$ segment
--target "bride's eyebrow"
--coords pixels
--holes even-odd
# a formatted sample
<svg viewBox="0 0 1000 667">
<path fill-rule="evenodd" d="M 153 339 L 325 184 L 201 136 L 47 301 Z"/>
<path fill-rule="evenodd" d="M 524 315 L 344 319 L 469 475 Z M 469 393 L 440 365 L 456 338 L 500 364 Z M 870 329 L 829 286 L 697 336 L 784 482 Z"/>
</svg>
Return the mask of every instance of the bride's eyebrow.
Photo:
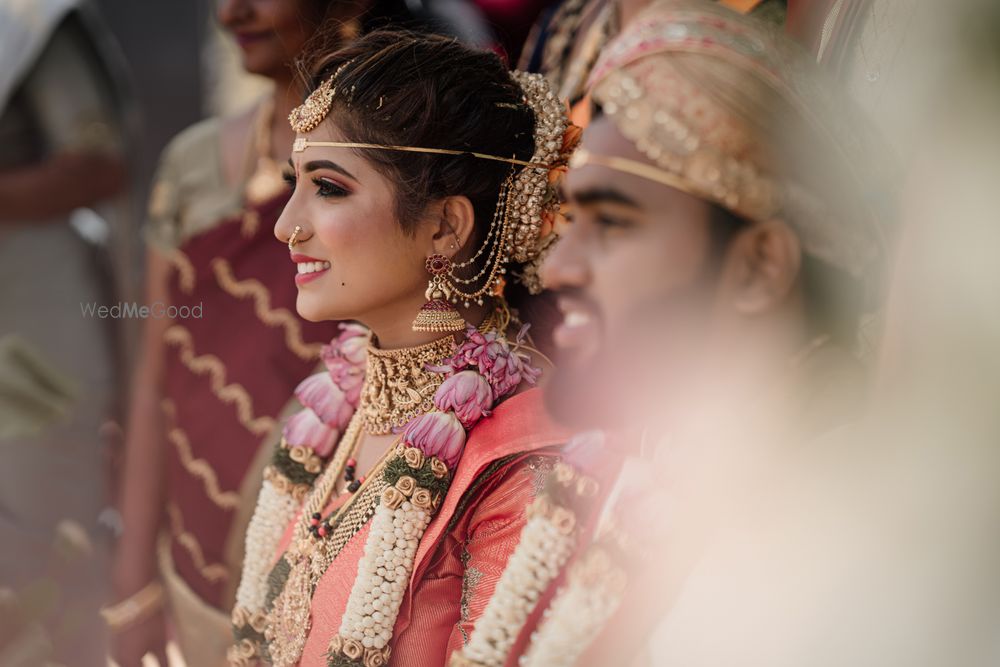
<svg viewBox="0 0 1000 667">
<path fill-rule="evenodd" d="M 357 178 L 347 170 L 338 164 L 328 160 L 318 160 L 305 163 L 304 170 L 306 173 L 323 169 L 329 169 L 347 177 L 356 182 L 359 182 Z"/>
</svg>

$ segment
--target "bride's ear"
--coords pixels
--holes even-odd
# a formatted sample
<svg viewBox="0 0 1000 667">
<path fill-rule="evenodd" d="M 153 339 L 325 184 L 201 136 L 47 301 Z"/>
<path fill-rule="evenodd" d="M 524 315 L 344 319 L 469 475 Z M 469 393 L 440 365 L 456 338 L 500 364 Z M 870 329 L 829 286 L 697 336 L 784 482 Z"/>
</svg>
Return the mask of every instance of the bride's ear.
<svg viewBox="0 0 1000 667">
<path fill-rule="evenodd" d="M 439 213 L 434 221 L 434 232 L 431 240 L 433 253 L 444 255 L 452 259 L 461 258 L 470 251 L 475 235 L 475 211 L 471 202 L 466 196 L 450 196 L 443 199 L 440 203 Z"/>
</svg>

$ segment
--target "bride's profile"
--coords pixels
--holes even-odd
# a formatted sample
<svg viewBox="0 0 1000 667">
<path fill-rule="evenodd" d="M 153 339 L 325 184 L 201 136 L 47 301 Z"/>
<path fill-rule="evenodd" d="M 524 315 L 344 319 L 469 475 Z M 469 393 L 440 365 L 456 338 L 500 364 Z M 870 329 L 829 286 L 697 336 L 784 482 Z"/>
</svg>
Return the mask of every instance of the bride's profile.
<svg viewBox="0 0 1000 667">
<path fill-rule="evenodd" d="M 288 175 L 295 191 L 274 229 L 297 266 L 298 312 L 309 321 L 354 320 L 324 352 L 327 370 L 304 381 L 296 392 L 305 409 L 290 419 L 266 477 L 247 536 L 246 561 L 233 618 L 238 643 L 230 650 L 231 662 L 324 665 L 445 664 L 475 630 L 526 522 L 524 508 L 531 504 L 565 434 L 548 421 L 536 384 L 547 366 L 531 335 L 545 333 L 531 315 L 540 299 L 537 264 L 552 241 L 558 202 L 550 184 L 565 167 L 575 136 L 562 107 L 541 76 L 508 72 L 496 54 L 473 50 L 449 39 L 380 30 L 321 60 L 305 103 L 289 116 L 296 135 Z"/>
</svg>

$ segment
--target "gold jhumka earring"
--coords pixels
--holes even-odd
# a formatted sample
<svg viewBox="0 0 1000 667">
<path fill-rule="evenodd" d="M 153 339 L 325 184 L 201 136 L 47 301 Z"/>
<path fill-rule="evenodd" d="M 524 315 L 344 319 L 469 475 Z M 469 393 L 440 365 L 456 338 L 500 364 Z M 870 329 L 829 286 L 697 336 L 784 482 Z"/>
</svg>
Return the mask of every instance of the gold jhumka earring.
<svg viewBox="0 0 1000 667">
<path fill-rule="evenodd" d="M 510 258 L 511 237 L 508 212 L 510 204 L 509 194 L 512 177 L 508 177 L 501 186 L 497 206 L 486 237 L 473 256 L 461 263 L 454 263 L 442 255 L 433 255 L 427 259 L 427 270 L 432 275 L 427 292 L 428 302 L 424 304 L 413 323 L 413 331 L 459 331 L 465 329 L 466 323 L 453 304 L 461 303 L 468 309 L 473 303 L 483 305 L 485 296 L 496 291 L 503 282 L 503 276 L 506 272 L 505 264 Z M 472 267 L 486 253 L 482 268 L 475 274 L 467 278 L 458 277 L 457 271 Z"/>
<path fill-rule="evenodd" d="M 447 288 L 445 276 L 451 268 L 451 261 L 446 256 L 439 254 L 433 254 L 426 259 L 426 269 L 431 276 L 425 296 L 428 300 L 421 308 L 412 324 L 412 330 L 422 332 L 452 332 L 465 330 L 467 324 L 456 308 L 448 300 L 451 291 Z"/>
</svg>

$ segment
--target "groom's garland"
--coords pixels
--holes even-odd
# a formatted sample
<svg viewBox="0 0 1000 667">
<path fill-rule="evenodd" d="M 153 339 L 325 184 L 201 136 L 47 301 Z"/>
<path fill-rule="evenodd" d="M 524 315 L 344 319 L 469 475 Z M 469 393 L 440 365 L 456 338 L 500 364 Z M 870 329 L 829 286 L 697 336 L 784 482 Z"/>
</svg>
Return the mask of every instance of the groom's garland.
<svg viewBox="0 0 1000 667">
<path fill-rule="evenodd" d="M 598 482 L 565 460 L 555 465 L 543 491 L 526 510 L 527 519 L 516 548 L 510 558 L 467 644 L 451 658 L 450 667 L 503 667 L 516 641 L 538 603 L 577 547 L 583 523 L 593 509 L 599 490 Z M 566 453 L 573 459 L 573 452 L 599 449 L 603 442 L 589 433 L 577 437 L 566 446 Z"/>
<path fill-rule="evenodd" d="M 530 645 L 519 664 L 525 667 L 572 667 L 603 629 L 610 618 L 619 608 L 628 582 L 625 564 L 627 560 L 625 547 L 616 531 L 610 529 L 603 532 L 597 538 L 569 568 L 566 583 L 560 588 L 550 606 L 545 610 L 540 627 L 531 635 Z"/>
</svg>

